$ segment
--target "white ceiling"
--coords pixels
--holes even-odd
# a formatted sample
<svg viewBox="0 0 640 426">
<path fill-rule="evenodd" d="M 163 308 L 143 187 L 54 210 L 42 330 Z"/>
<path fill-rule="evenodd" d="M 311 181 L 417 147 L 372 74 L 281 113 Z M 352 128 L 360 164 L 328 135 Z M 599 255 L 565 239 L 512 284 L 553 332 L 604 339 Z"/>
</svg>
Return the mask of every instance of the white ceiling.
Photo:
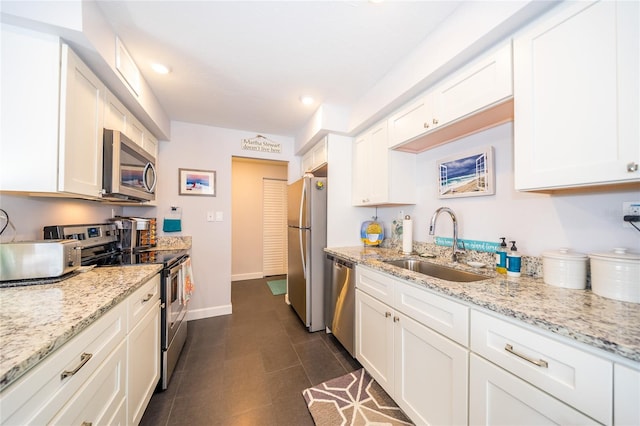
<svg viewBox="0 0 640 426">
<path fill-rule="evenodd" d="M 294 136 L 310 118 L 321 103 L 349 106 L 354 104 L 400 60 L 418 46 L 460 3 L 455 1 L 388 1 L 378 4 L 364 1 L 117 1 L 102 0 L 98 2 L 105 16 L 121 39 L 171 120 L 281 135 Z M 165 76 L 156 75 L 149 66 L 153 62 L 161 62 L 171 66 L 172 72 Z M 302 106 L 298 98 L 305 93 L 316 98 L 316 103 L 309 107 Z"/>
</svg>

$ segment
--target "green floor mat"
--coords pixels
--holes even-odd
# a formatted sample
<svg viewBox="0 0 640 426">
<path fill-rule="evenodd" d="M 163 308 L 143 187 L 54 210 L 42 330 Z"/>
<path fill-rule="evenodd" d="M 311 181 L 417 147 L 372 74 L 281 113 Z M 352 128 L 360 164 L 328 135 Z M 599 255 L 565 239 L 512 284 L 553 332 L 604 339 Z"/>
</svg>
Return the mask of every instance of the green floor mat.
<svg viewBox="0 0 640 426">
<path fill-rule="evenodd" d="M 268 285 L 273 295 L 281 295 L 286 293 L 286 279 L 281 279 L 279 280 L 267 281 L 267 285 Z"/>
</svg>

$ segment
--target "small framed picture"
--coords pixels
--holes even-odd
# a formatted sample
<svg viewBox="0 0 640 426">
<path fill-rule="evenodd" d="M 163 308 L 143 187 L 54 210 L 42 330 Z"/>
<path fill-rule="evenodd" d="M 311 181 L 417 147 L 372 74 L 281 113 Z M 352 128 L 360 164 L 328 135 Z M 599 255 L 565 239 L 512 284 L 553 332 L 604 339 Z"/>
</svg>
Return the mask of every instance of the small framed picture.
<svg viewBox="0 0 640 426">
<path fill-rule="evenodd" d="M 489 146 L 449 157 L 437 161 L 438 185 L 439 198 L 465 197 L 491 195 L 495 193 L 494 180 L 493 147 Z"/>
<path fill-rule="evenodd" d="M 188 169 L 179 168 L 179 195 L 216 196 L 216 172 L 208 170 Z"/>
</svg>

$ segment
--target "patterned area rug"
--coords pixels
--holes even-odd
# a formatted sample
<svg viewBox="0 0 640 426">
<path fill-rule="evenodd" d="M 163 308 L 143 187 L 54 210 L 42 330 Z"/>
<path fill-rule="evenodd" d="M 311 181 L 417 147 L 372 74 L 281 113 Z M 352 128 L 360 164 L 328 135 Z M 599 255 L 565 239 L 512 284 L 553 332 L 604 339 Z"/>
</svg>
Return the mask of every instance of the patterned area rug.
<svg viewBox="0 0 640 426">
<path fill-rule="evenodd" d="M 317 386 L 306 389 L 302 392 L 309 410 L 317 426 L 358 425 L 414 425 L 380 386 L 364 369 L 360 369 L 346 375 L 325 382 Z"/>
</svg>

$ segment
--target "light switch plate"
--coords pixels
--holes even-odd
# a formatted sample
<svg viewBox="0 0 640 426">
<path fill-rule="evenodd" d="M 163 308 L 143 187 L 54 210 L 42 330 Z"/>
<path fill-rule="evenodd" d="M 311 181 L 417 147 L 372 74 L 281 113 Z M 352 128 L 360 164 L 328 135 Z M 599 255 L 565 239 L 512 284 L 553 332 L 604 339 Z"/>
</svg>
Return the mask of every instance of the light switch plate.
<svg viewBox="0 0 640 426">
<path fill-rule="evenodd" d="M 220 222 L 223 221 L 223 212 L 221 211 L 217 211 L 215 214 L 215 220 L 216 222 Z"/>
<path fill-rule="evenodd" d="M 210 211 L 208 211 L 207 214 L 207 222 L 213 222 L 214 220 L 214 212 Z"/>
</svg>

